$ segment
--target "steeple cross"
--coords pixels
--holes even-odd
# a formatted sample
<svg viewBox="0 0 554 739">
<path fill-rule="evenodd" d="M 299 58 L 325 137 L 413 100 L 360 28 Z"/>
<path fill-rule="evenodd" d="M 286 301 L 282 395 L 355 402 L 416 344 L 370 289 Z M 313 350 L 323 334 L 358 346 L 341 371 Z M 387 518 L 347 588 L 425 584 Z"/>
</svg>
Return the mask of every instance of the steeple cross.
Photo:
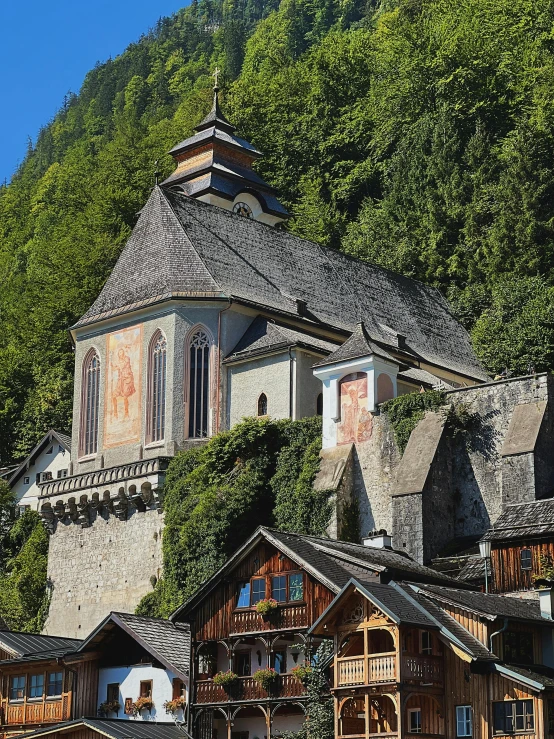
<svg viewBox="0 0 554 739">
<path fill-rule="evenodd" d="M 216 65 L 216 67 L 213 74 L 212 75 L 214 78 L 214 89 L 217 88 L 218 88 L 218 79 L 219 75 L 221 72 L 221 71 Z"/>
</svg>

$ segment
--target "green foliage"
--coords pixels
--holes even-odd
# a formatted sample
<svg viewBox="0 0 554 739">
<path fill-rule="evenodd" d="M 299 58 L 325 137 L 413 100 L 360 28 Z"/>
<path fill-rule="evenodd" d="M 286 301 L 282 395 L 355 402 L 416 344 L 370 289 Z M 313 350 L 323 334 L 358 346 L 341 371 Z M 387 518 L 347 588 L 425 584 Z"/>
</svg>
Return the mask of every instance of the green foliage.
<svg viewBox="0 0 554 739">
<path fill-rule="evenodd" d="M 41 630 L 48 612 L 49 596 L 47 585 L 47 567 L 48 537 L 37 512 L 27 510 L 13 525 L 2 541 L 4 557 L 0 574 L 0 615 L 10 629 L 37 632 Z"/>
<path fill-rule="evenodd" d="M 445 394 L 440 391 L 431 390 L 422 393 L 416 392 L 399 396 L 382 404 L 381 409 L 387 416 L 393 429 L 396 442 L 399 449 L 403 454 L 412 431 L 428 410 L 437 411 L 442 407 L 445 401 Z"/>
<path fill-rule="evenodd" d="M 137 610 L 139 614 L 166 616 L 195 590 L 201 582 L 210 577 L 259 525 L 277 526 L 281 529 L 323 535 L 329 522 L 330 511 L 323 493 L 314 494 L 310 485 L 319 467 L 319 456 L 313 451 L 321 447 L 321 418 L 297 420 L 245 419 L 231 430 L 214 436 L 206 445 L 178 454 L 169 465 L 164 492 L 165 525 L 163 539 L 164 576 L 141 602 Z M 289 508 L 284 506 L 284 500 L 293 500 L 298 508 L 298 515 L 289 518 Z M 307 513 L 316 502 L 321 509 L 311 511 L 311 522 Z"/>
</svg>

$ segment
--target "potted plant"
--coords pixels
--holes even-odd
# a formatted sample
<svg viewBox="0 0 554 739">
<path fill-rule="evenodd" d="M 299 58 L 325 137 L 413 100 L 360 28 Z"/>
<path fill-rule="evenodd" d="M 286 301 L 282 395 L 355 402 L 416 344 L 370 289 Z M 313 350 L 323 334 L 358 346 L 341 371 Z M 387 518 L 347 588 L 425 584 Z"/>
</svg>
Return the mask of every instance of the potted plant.
<svg viewBox="0 0 554 739">
<path fill-rule="evenodd" d="M 180 696 L 172 700 L 164 702 L 163 706 L 167 714 L 175 715 L 179 710 L 185 710 L 186 704 L 186 699 L 184 696 Z"/>
<path fill-rule="evenodd" d="M 217 673 L 213 678 L 214 684 L 222 686 L 226 693 L 230 693 L 230 692 L 237 684 L 239 679 L 238 675 L 230 670 L 225 671 Z"/>
<path fill-rule="evenodd" d="M 145 710 L 151 711 L 154 706 L 154 704 L 151 697 L 140 697 L 132 704 L 133 714 L 135 716 L 139 716 L 142 711 Z"/>
<path fill-rule="evenodd" d="M 278 602 L 272 598 L 267 599 L 263 599 L 257 602 L 255 606 L 257 612 L 265 619 L 269 619 L 276 614 L 278 607 Z"/>
<path fill-rule="evenodd" d="M 106 717 L 112 712 L 118 714 L 121 708 L 121 704 L 116 700 L 111 701 L 106 701 L 100 704 L 98 711 L 99 716 Z"/>
<path fill-rule="evenodd" d="M 307 680 L 313 671 L 312 667 L 308 664 L 303 664 L 295 667 L 291 670 L 291 674 L 301 683 L 305 684 Z"/>
<path fill-rule="evenodd" d="M 278 679 L 279 675 L 273 668 L 258 669 L 252 676 L 255 681 L 259 683 L 264 690 L 268 693 L 270 693 L 275 685 Z"/>
</svg>

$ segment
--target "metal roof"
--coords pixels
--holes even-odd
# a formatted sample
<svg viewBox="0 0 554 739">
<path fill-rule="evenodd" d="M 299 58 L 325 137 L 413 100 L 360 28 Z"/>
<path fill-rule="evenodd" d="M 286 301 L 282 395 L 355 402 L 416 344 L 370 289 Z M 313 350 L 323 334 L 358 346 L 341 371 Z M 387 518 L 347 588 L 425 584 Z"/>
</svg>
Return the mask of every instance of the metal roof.
<svg viewBox="0 0 554 739">
<path fill-rule="evenodd" d="M 184 739 L 187 735 L 174 723 L 164 723 L 136 720 L 87 718 L 83 718 L 47 726 L 25 735 L 25 737 L 37 737 L 62 734 L 71 734 L 85 728 L 111 739 Z"/>
<path fill-rule="evenodd" d="M 18 657 L 23 657 L 34 654 L 48 652 L 53 650 L 57 652 L 61 650 L 66 652 L 76 649 L 83 641 L 79 639 L 73 639 L 62 637 L 11 631 L 0 631 L 0 647 Z"/>
</svg>

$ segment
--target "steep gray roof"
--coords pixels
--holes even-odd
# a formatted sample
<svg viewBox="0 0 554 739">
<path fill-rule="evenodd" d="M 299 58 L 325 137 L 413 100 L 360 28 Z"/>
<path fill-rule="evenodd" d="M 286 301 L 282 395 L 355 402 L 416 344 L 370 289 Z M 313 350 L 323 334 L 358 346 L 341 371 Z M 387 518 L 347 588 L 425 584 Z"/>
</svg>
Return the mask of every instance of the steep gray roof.
<svg viewBox="0 0 554 739">
<path fill-rule="evenodd" d="M 8 482 L 11 486 L 27 471 L 30 464 L 34 462 L 37 457 L 43 452 L 46 447 L 56 441 L 71 454 L 71 437 L 54 429 L 50 429 L 32 450 L 28 455 L 10 474 L 8 478 Z"/>
<path fill-rule="evenodd" d="M 496 521 L 493 527 L 483 536 L 483 540 L 498 541 L 513 539 L 547 536 L 554 533 L 554 499 L 509 505 Z"/>
<path fill-rule="evenodd" d="M 412 355 L 475 379 L 488 379 L 474 354 L 466 331 L 453 317 L 445 300 L 437 290 L 413 280 L 297 237 L 284 230 L 274 228 L 175 192 L 163 191 L 158 187 L 153 192 L 109 279 L 95 303 L 76 325 L 82 325 L 171 297 L 225 297 L 298 317 L 298 299 L 306 305 L 302 320 L 353 332 L 361 317 L 372 340 L 385 347 L 395 345 L 389 328 L 405 337 L 405 350 Z"/>
<path fill-rule="evenodd" d="M 190 647 L 191 639 L 188 625 L 180 624 L 175 624 L 168 620 L 153 618 L 118 612 L 112 612 L 83 642 L 78 651 L 85 651 L 100 644 L 105 636 L 113 631 L 113 625 L 120 627 L 140 644 L 147 651 L 168 669 L 174 672 L 180 677 L 184 679 L 188 676 L 190 667 Z"/>
<path fill-rule="evenodd" d="M 457 589 L 431 584 L 419 586 L 424 595 L 438 602 L 462 607 L 486 618 L 493 620 L 499 617 L 528 621 L 536 621 L 552 626 L 552 621 L 541 616 L 540 607 L 538 600 L 491 594 L 481 592 Z"/>
<path fill-rule="evenodd" d="M 77 648 L 82 642 L 82 640 L 53 636 L 11 631 L 0 631 L 0 647 L 18 657 L 24 657 L 36 653 L 46 652 L 51 650 L 67 652 Z"/>
<path fill-rule="evenodd" d="M 239 360 L 249 356 L 261 354 L 281 348 L 285 348 L 298 345 L 326 353 L 332 352 L 336 347 L 336 345 L 307 333 L 278 324 L 262 316 L 257 316 L 250 325 L 235 347 L 226 358 L 226 362 Z"/>
<path fill-rule="evenodd" d="M 391 355 L 379 346 L 372 340 L 367 331 L 363 322 L 358 322 L 353 332 L 349 338 L 329 356 L 317 362 L 312 366 L 319 367 L 334 364 L 372 355 L 376 355 L 391 361 L 395 361 Z"/>
<path fill-rule="evenodd" d="M 110 739 L 183 739 L 185 735 L 174 722 L 166 723 L 143 721 L 133 721 L 121 719 L 80 718 L 75 720 L 47 726 L 25 735 L 27 737 L 38 737 L 50 735 L 81 733 L 80 729 L 88 729 Z"/>
</svg>

